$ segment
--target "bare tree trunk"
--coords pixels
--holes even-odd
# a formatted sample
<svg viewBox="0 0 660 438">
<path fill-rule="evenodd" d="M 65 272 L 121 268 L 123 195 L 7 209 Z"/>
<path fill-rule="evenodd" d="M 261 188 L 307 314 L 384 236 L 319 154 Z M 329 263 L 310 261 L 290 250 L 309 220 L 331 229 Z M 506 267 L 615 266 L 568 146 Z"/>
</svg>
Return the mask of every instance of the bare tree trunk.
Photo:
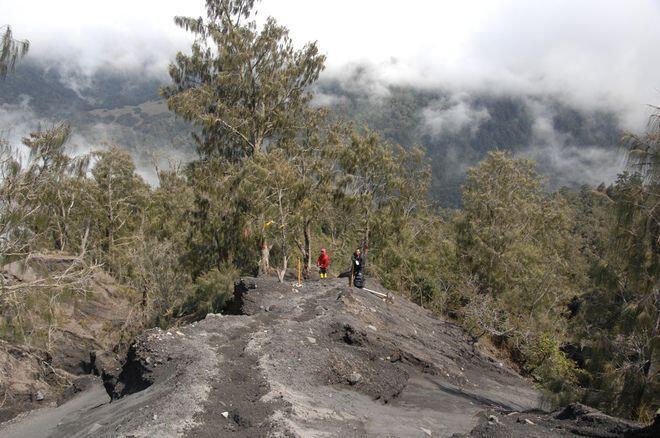
<svg viewBox="0 0 660 438">
<path fill-rule="evenodd" d="M 261 249 L 261 258 L 259 262 L 259 275 L 265 275 L 269 272 L 270 268 L 269 263 L 269 259 L 270 247 L 264 239 Z"/>
<path fill-rule="evenodd" d="M 361 244 L 362 250 L 364 254 L 364 250 L 368 248 L 369 243 L 370 227 L 370 209 L 367 207 L 364 212 L 364 221 L 365 225 L 363 237 L 363 240 Z"/>
<path fill-rule="evenodd" d="M 307 270 L 311 269 L 313 257 L 312 254 L 311 232 L 310 227 L 311 229 L 311 219 L 307 219 L 305 222 L 304 231 L 304 242 L 305 254 L 304 254 L 306 262 L 305 265 Z"/>
<path fill-rule="evenodd" d="M 108 185 L 108 211 L 107 215 L 108 219 L 108 223 L 106 231 L 107 243 L 107 252 L 109 253 L 113 247 L 114 241 L 114 233 L 113 229 L 114 225 L 114 219 L 113 196 L 112 185 L 110 182 Z"/>
<path fill-rule="evenodd" d="M 278 203 L 280 219 L 280 236 L 281 240 L 282 262 L 282 269 L 278 273 L 279 282 L 283 282 L 287 267 L 288 259 L 288 252 L 286 242 L 286 225 L 284 211 L 282 202 L 283 194 L 283 190 L 280 188 L 278 191 Z"/>
<path fill-rule="evenodd" d="M 81 258 L 85 255 L 86 251 L 86 248 L 90 230 L 90 221 L 88 218 L 87 222 L 86 227 L 81 243 L 81 248 L 79 257 Z"/>
<path fill-rule="evenodd" d="M 283 256 L 283 257 L 281 270 L 277 270 L 277 272 L 278 278 L 280 282 L 284 282 L 284 277 L 285 277 L 288 264 L 288 256 Z"/>
<path fill-rule="evenodd" d="M 58 189 L 57 196 L 59 203 L 59 213 L 58 211 L 60 217 L 57 221 L 57 225 L 58 239 L 56 243 L 57 249 L 64 251 L 66 244 L 67 224 L 71 211 L 75 204 L 75 196 L 67 208 L 64 204 L 61 193 Z"/>
</svg>

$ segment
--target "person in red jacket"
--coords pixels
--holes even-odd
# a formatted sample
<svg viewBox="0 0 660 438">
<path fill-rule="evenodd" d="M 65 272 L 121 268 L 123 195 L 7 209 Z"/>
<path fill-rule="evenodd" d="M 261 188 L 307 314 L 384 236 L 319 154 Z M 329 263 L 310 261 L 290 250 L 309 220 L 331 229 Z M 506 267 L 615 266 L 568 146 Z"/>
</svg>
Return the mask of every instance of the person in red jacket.
<svg viewBox="0 0 660 438">
<path fill-rule="evenodd" d="M 317 260 L 317 266 L 319 267 L 320 277 L 322 279 L 327 278 L 327 270 L 331 262 L 331 261 L 328 255 L 325 248 L 322 248 L 321 253 Z"/>
</svg>

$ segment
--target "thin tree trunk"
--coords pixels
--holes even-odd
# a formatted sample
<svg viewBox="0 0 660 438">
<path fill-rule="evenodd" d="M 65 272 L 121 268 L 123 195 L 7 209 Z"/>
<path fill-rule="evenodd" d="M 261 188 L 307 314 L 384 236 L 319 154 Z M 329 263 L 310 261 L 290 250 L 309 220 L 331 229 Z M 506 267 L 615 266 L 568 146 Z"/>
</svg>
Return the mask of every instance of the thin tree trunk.
<svg viewBox="0 0 660 438">
<path fill-rule="evenodd" d="M 365 209 L 365 230 L 363 238 L 362 246 L 362 250 L 364 253 L 365 249 L 368 249 L 369 243 L 370 226 L 369 217 L 369 209 Z"/>
<path fill-rule="evenodd" d="M 112 185 L 110 182 L 108 185 L 108 207 L 109 205 L 108 212 L 108 224 L 106 232 L 107 236 L 107 249 L 109 253 L 113 247 L 114 241 L 114 229 L 113 231 L 114 223 L 114 217 L 113 198 Z"/>
<path fill-rule="evenodd" d="M 288 265 L 288 256 L 283 256 L 283 257 L 281 270 L 278 270 L 277 275 L 278 273 L 278 278 L 280 282 L 284 282 L 284 277 L 285 279 L 286 272 Z"/>
<path fill-rule="evenodd" d="M 81 249 L 79 257 L 81 258 L 85 255 L 86 251 L 86 248 L 88 240 L 90 228 L 90 221 L 88 218 L 87 222 L 86 227 L 81 243 Z"/>
<path fill-rule="evenodd" d="M 259 262 L 259 275 L 266 275 L 270 269 L 269 262 L 269 256 L 270 248 L 265 240 L 264 240 L 261 247 L 261 258 Z"/>
<path fill-rule="evenodd" d="M 308 271 L 312 265 L 312 260 L 313 258 L 312 253 L 311 232 L 310 227 L 311 229 L 311 219 L 307 219 L 305 222 L 304 231 L 304 236 L 305 254 L 304 254 L 306 262 L 305 266 Z"/>
<path fill-rule="evenodd" d="M 283 195 L 283 190 L 279 188 L 278 193 L 278 203 L 280 219 L 280 230 L 282 257 L 282 268 L 280 272 L 278 272 L 278 277 L 280 282 L 284 282 L 284 277 L 286 273 L 288 260 L 288 252 L 286 242 L 286 228 L 284 212 L 282 201 Z"/>
</svg>

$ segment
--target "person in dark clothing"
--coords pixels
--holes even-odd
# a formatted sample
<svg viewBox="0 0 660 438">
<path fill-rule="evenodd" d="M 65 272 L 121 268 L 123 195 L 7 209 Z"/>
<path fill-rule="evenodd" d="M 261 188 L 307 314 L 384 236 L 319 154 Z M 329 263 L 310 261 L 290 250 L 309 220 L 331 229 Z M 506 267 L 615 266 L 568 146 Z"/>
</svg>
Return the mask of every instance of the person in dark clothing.
<svg viewBox="0 0 660 438">
<path fill-rule="evenodd" d="M 351 274 L 349 278 L 349 286 L 353 286 L 355 278 L 358 274 L 362 274 L 364 265 L 363 262 L 363 257 L 360 248 L 357 248 L 352 256 L 351 261 Z"/>
<path fill-rule="evenodd" d="M 319 268 L 319 274 L 321 279 L 323 279 L 327 278 L 327 270 L 331 262 L 329 256 L 328 256 L 325 248 L 322 248 L 321 253 L 317 260 L 317 265 Z"/>
</svg>

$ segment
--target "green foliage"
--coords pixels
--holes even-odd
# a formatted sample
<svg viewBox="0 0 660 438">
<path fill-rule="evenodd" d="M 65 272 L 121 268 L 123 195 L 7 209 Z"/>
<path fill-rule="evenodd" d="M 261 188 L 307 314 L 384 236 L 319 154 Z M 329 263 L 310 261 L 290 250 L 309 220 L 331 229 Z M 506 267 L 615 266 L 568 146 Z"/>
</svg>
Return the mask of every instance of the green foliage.
<svg viewBox="0 0 660 438">
<path fill-rule="evenodd" d="M 562 311 L 561 307 L 579 292 L 579 288 L 584 281 L 582 267 L 575 257 L 578 253 L 579 243 L 571 231 L 571 210 L 562 197 L 545 195 L 531 163 L 522 159 L 515 159 L 502 152 L 494 152 L 476 168 L 470 170 L 468 180 L 463 189 L 464 210 L 458 225 L 458 241 L 462 256 L 472 272 L 477 275 L 483 287 L 491 291 L 495 297 L 513 317 L 534 325 L 553 327 Z"/>
<path fill-rule="evenodd" d="M 643 176 L 650 185 L 658 184 L 660 181 L 660 107 L 651 107 L 655 112 L 649 117 L 648 130 L 642 135 L 636 135 L 632 133 L 627 133 L 624 137 L 624 142 L 629 146 L 629 164 L 635 171 Z"/>
<path fill-rule="evenodd" d="M 579 294 L 586 279 L 579 256 L 580 240 L 572 233 L 572 210 L 560 195 L 549 196 L 541 188 L 541 181 L 535 172 L 533 164 L 526 159 L 516 159 L 503 152 L 493 152 L 477 167 L 469 170 L 467 183 L 463 188 L 464 209 L 457 222 L 457 243 L 463 261 L 476 280 L 477 291 L 465 297 L 469 302 L 466 313 L 468 325 L 481 328 L 480 335 L 491 334 L 502 340 L 525 370 L 548 387 L 557 390 L 556 380 L 564 381 L 569 386 L 575 382 L 575 370 L 559 348 L 560 342 L 566 338 L 566 307 L 572 298 Z"/>
<path fill-rule="evenodd" d="M 612 187 L 594 192 L 581 204 L 591 202 L 595 215 L 608 219 L 603 227 L 593 230 L 593 249 L 586 254 L 591 266 L 592 287 L 580 304 L 580 312 L 574 322 L 575 341 L 581 345 L 585 361 L 585 368 L 590 374 L 587 400 L 619 415 L 650 419 L 658 406 L 657 394 L 660 389 L 660 379 L 658 367 L 658 330 L 660 293 L 658 287 L 658 232 L 656 208 L 659 190 L 653 182 L 646 183 L 641 175 L 623 174 Z"/>
<path fill-rule="evenodd" d="M 27 40 L 15 40 L 10 26 L 4 26 L 0 28 L 0 78 L 4 78 L 10 72 L 14 71 L 15 65 L 18 59 L 26 55 L 28 52 L 30 44 Z"/>
<path fill-rule="evenodd" d="M 406 292 L 413 301 L 420 305 L 434 310 L 440 313 L 448 313 L 452 307 L 452 301 L 459 276 L 456 270 L 456 250 L 451 225 L 436 217 L 430 211 L 423 211 L 406 221 L 398 220 L 396 216 L 387 217 L 393 222 L 388 224 L 381 222 L 381 225 L 389 225 L 386 229 L 392 238 L 384 239 L 385 235 L 377 234 L 379 238 L 371 259 L 374 264 L 372 271 L 378 276 L 386 287 L 402 292 Z"/>
<path fill-rule="evenodd" d="M 32 133 L 23 141 L 30 151 L 30 156 L 25 174 L 32 182 L 36 197 L 32 202 L 37 208 L 31 222 L 35 234 L 51 240 L 55 250 L 69 250 L 69 241 L 76 241 L 76 236 L 71 236 L 75 229 L 74 223 L 80 219 L 79 209 L 82 204 L 89 200 L 89 194 L 85 191 L 88 187 L 84 180 L 89 163 L 89 156 L 84 155 L 74 159 L 66 154 L 65 148 L 70 136 L 70 127 L 64 124 L 60 124 L 44 131 Z"/>
<path fill-rule="evenodd" d="M 580 380 L 585 378 L 586 373 L 577 366 L 576 362 L 567 357 L 562 350 L 561 340 L 551 333 L 542 333 L 526 345 L 525 358 L 525 371 L 531 375 L 535 380 L 543 383 L 545 404 L 551 407 L 564 405 L 579 400 L 583 392 L 579 387 Z"/>
<path fill-rule="evenodd" d="M 232 160 L 260 153 L 265 146 L 290 139 L 296 134 L 299 121 L 307 109 L 307 104 L 311 98 L 307 87 L 316 81 L 324 66 L 325 57 L 320 54 L 315 43 L 309 43 L 299 50 L 295 50 L 286 28 L 278 25 L 273 18 L 268 18 L 260 30 L 254 20 L 254 0 L 206 0 L 208 20 L 177 16 L 174 23 L 195 35 L 191 55 L 177 54 L 175 62 L 169 67 L 173 84 L 162 89 L 162 95 L 167 98 L 170 109 L 200 128 L 201 135 L 193 134 L 202 157 L 222 157 Z"/>
<path fill-rule="evenodd" d="M 180 308 L 175 309 L 175 316 L 182 316 L 191 315 L 195 317 L 203 316 L 207 313 L 218 313 L 223 309 L 227 302 L 233 298 L 234 288 L 234 283 L 240 274 L 230 263 L 225 263 L 219 268 L 215 268 L 198 277 L 194 286 L 194 291 L 183 303 Z"/>
<path fill-rule="evenodd" d="M 94 183 L 93 197 L 96 207 L 93 211 L 91 229 L 94 233 L 91 237 L 90 245 L 92 249 L 92 255 L 98 260 L 106 264 L 110 270 L 122 277 L 130 276 L 133 266 L 127 264 L 123 258 L 129 250 L 144 233 L 145 213 L 150 189 L 139 175 L 135 174 L 135 166 L 131 157 L 127 152 L 115 147 L 105 151 L 94 152 L 95 163 L 91 172 Z"/>
</svg>

